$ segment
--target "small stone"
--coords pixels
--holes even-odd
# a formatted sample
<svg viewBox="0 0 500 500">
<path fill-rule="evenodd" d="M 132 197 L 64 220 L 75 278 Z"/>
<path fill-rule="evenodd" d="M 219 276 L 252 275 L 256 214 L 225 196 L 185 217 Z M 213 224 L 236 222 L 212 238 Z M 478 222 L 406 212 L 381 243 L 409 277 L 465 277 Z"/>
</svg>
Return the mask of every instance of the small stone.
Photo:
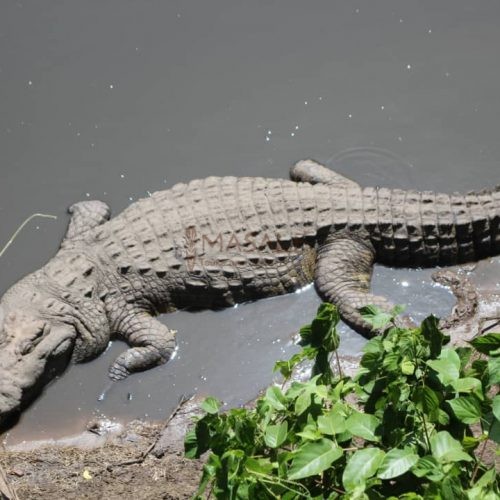
<svg viewBox="0 0 500 500">
<path fill-rule="evenodd" d="M 138 434 L 131 432 L 125 435 L 123 439 L 124 441 L 133 443 L 138 442 L 142 439 L 141 438 Z"/>
<path fill-rule="evenodd" d="M 13 475 L 19 477 L 23 477 L 25 474 L 26 473 L 22 470 L 18 468 L 11 468 L 13 469 L 9 469 L 8 472 L 9 475 Z"/>
</svg>

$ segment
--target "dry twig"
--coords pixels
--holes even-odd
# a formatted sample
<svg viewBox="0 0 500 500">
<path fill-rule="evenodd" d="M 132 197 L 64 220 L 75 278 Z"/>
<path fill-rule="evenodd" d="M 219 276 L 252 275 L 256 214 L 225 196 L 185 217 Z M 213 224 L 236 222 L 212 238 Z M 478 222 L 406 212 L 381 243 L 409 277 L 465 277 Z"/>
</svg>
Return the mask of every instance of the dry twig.
<svg viewBox="0 0 500 500">
<path fill-rule="evenodd" d="M 6 473 L 1 464 L 0 465 L 0 500 L 20 500 L 14 488 L 9 484 Z"/>
<path fill-rule="evenodd" d="M 152 451 L 156 445 L 171 421 L 177 414 L 184 404 L 192 398 L 192 396 L 186 397 L 185 395 L 181 395 L 178 403 L 170 415 L 165 422 L 158 434 L 156 438 L 150 446 L 137 458 L 113 464 L 109 464 L 106 468 L 109 472 L 115 467 L 125 466 L 142 463 Z"/>
<path fill-rule="evenodd" d="M 3 255 L 21 231 L 25 226 L 27 224 L 33 219 L 37 217 L 49 218 L 53 219 L 57 219 L 57 216 L 52 215 L 48 214 L 38 213 L 34 213 L 24 220 L 11 237 L 6 244 L 0 251 L 0 257 L 4 256 Z"/>
</svg>

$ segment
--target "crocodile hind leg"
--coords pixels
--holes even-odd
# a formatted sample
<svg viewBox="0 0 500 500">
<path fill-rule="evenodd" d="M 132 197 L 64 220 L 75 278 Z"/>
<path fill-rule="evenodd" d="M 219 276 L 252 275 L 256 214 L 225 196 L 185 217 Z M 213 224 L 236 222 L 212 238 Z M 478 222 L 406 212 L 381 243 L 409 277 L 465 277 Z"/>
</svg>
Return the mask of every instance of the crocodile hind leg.
<svg viewBox="0 0 500 500">
<path fill-rule="evenodd" d="M 291 167 L 290 172 L 290 176 L 291 180 L 299 182 L 305 182 L 313 184 L 322 183 L 320 184 L 334 185 L 338 187 L 360 187 L 357 183 L 313 160 L 309 159 L 305 160 L 301 160 Z"/>
<path fill-rule="evenodd" d="M 336 305 L 343 320 L 357 332 L 369 337 L 377 333 L 372 329 L 371 325 L 364 321 L 358 309 L 368 305 L 373 305 L 387 312 L 392 310 L 393 304 L 384 297 L 376 295 L 370 293 L 371 274 L 375 256 L 375 251 L 369 239 L 361 233 L 330 233 L 318 249 L 318 256 L 315 275 L 315 285 L 320 295 L 328 301 Z"/>
<path fill-rule="evenodd" d="M 175 348 L 175 330 L 170 329 L 145 311 L 139 310 L 125 309 L 125 314 L 122 314 L 115 328 L 119 334 L 131 347 L 117 357 L 111 366 L 109 372 L 110 378 L 114 380 L 124 379 L 131 373 L 145 370 L 168 361 Z"/>
</svg>

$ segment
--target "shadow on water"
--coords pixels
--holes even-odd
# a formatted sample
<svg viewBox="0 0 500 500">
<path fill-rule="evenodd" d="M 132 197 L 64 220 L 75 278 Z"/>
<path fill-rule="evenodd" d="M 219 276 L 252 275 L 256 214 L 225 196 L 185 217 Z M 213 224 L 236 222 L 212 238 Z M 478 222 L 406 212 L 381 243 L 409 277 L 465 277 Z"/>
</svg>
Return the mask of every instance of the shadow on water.
<svg viewBox="0 0 500 500">
<path fill-rule="evenodd" d="M 27 0 L 0 3 L 0 243 L 8 240 L 23 219 L 38 211 L 59 216 L 57 221 L 37 220 L 29 223 L 0 260 L 0 294 L 25 274 L 43 265 L 56 251 L 67 224 L 66 207 L 83 198 L 107 201 L 115 214 L 136 199 L 179 182 L 209 175 L 286 176 L 291 163 L 311 156 L 362 184 L 450 192 L 497 185 L 500 154 L 498 86 L 500 82 L 500 3 L 457 0 L 411 2 L 398 0 L 319 2 L 314 8 L 300 0 L 279 0 L 275 2 L 234 2 L 227 0 L 180 2 L 68 2 Z M 80 431 L 94 414 L 126 420 L 138 417 L 164 418 L 181 395 L 196 392 L 213 394 L 234 406 L 251 398 L 270 381 L 273 362 L 295 351 L 291 336 L 312 317 L 320 301 L 312 287 L 302 293 L 260 301 L 221 311 L 179 312 L 160 318 L 178 331 L 178 352 L 173 362 L 112 385 L 107 377 L 108 366 L 126 346 L 116 341 L 92 363 L 72 366 L 29 407 L 9 436 L 9 442 L 65 436 Z M 431 270 L 388 269 L 376 266 L 373 281 L 374 293 L 389 295 L 393 302 L 407 304 L 409 313 L 419 320 L 430 312 L 444 316 L 454 303 L 448 291 L 431 283 Z M 365 340 L 343 326 L 341 350 L 352 355 L 360 351 Z M 498 267 L 486 262 L 482 274 L 498 284 Z"/>
</svg>

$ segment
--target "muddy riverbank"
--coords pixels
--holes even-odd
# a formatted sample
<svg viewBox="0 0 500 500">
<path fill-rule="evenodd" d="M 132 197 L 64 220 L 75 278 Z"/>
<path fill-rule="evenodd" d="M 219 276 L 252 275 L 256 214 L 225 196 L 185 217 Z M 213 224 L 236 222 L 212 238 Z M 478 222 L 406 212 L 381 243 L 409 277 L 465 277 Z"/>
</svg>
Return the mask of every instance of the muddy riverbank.
<svg viewBox="0 0 500 500">
<path fill-rule="evenodd" d="M 181 499 L 190 498 L 196 490 L 196 486 L 199 480 L 201 468 L 201 462 L 183 458 L 181 440 L 173 441 L 161 459 L 149 453 L 142 461 L 142 455 L 154 442 L 162 428 L 162 423 L 149 423 L 136 421 L 127 425 L 118 436 L 108 438 L 106 444 L 98 444 L 98 440 L 86 435 L 80 436 L 81 443 L 86 442 L 85 447 L 47 445 L 24 451 L 8 451 L 0 452 L 0 462 L 5 472 L 9 484 L 16 492 L 19 499 L 46 499 L 50 498 L 79 499 L 119 499 L 126 498 L 151 499 Z M 94 445 L 88 448 L 89 439 Z"/>
</svg>

